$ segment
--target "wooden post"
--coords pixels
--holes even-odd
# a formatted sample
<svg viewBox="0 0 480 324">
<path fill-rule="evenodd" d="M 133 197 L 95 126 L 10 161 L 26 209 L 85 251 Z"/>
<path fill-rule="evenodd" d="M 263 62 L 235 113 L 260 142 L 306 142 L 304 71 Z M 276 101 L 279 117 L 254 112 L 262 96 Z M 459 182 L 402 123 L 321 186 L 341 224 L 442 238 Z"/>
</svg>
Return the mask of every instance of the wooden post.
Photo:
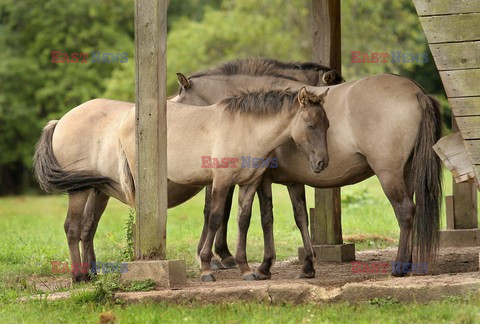
<svg viewBox="0 0 480 324">
<path fill-rule="evenodd" d="M 149 261 L 136 261 L 128 264 L 128 271 L 122 274 L 122 280 L 138 280 L 153 279 L 159 286 L 170 287 L 180 286 L 186 282 L 186 270 L 184 262 L 180 260 L 166 260 L 167 188 L 167 165 L 166 98 L 166 60 L 167 14 L 168 0 L 153 1 L 147 0 L 135 0 L 135 11 L 136 115 L 136 213 L 135 236 L 135 259 Z"/>
<path fill-rule="evenodd" d="M 332 189 L 315 189 L 315 207 L 310 215 L 311 221 L 311 235 L 313 244 L 318 245 L 334 245 L 343 243 L 341 221 L 341 201 L 340 188 L 334 188 Z"/>
<path fill-rule="evenodd" d="M 478 228 L 478 217 L 477 194 L 477 190 L 475 182 L 470 181 L 466 182 L 456 183 L 455 179 L 452 175 L 452 195 L 446 197 L 446 229 L 441 232 L 440 240 L 441 246 L 445 247 L 452 246 L 473 246 L 480 245 L 480 231 Z M 459 129 L 452 112 L 452 131 L 456 133 Z"/>
<path fill-rule="evenodd" d="M 339 73 L 341 73 L 341 21 L 340 0 L 312 0 L 311 12 L 312 20 L 313 52 L 313 60 L 321 64 L 334 69 Z"/>
<path fill-rule="evenodd" d="M 454 178 L 452 179 L 453 197 L 447 204 L 451 204 L 454 206 L 447 206 L 447 209 L 453 209 L 453 215 L 447 215 L 454 219 L 446 222 L 450 223 L 453 225 L 453 229 L 471 229 L 478 228 L 477 203 L 477 190 L 474 182 L 466 182 L 456 183 Z M 452 113 L 452 131 L 455 132 L 459 130 L 455 118 Z"/>
<path fill-rule="evenodd" d="M 135 30 L 136 62 L 136 159 L 137 163 L 136 202 L 136 232 L 137 248 L 135 252 L 136 259 L 166 259 L 167 185 L 167 164 L 166 154 L 167 150 L 166 129 L 166 23 L 167 1 L 154 1 L 136 0 L 136 26 Z"/>
<path fill-rule="evenodd" d="M 354 244 L 343 244 L 341 221 L 341 205 L 340 188 L 334 188 L 332 189 L 315 189 L 315 209 L 311 210 L 310 219 L 312 240 L 315 247 L 318 261 L 350 261 L 355 259 Z M 311 13 L 312 17 L 313 39 L 313 60 L 321 64 L 332 68 L 341 74 L 341 5 L 340 0 L 312 0 Z"/>
</svg>

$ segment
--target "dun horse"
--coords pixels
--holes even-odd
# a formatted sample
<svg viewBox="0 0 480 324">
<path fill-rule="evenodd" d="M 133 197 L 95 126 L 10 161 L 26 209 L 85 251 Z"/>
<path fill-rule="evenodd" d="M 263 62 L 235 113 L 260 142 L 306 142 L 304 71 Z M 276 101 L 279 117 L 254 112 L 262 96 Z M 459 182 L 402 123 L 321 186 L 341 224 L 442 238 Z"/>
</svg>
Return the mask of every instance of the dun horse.
<svg viewBox="0 0 480 324">
<path fill-rule="evenodd" d="M 184 185 L 188 188 L 212 184 L 212 199 L 208 226 L 200 256 L 202 267 L 202 281 L 215 281 L 210 268 L 213 240 L 222 220 L 226 196 L 230 187 L 235 184 L 240 184 L 239 205 L 239 235 L 236 260 L 245 279 L 255 279 L 246 259 L 246 232 L 250 218 L 252 201 L 265 168 L 242 168 L 228 163 L 248 156 L 264 160 L 277 147 L 292 139 L 310 159 L 311 171 L 320 172 L 327 165 L 328 157 L 326 143 L 327 119 L 322 105 L 327 91 L 313 95 L 303 88 L 298 91 L 277 90 L 246 93 L 225 99 L 218 104 L 207 107 L 194 107 L 169 101 L 167 112 L 168 178 L 177 185 Z M 41 186 L 47 191 L 69 191 L 69 209 L 65 225 L 72 263 L 80 263 L 79 241 L 82 241 L 84 262 L 92 262 L 93 246 L 92 238 L 109 195 L 133 205 L 135 174 L 131 172 L 135 164 L 134 135 L 134 108 L 129 104 L 106 100 L 92 100 L 70 111 L 59 121 L 52 121 L 46 126 L 38 144 L 35 156 L 35 170 Z M 202 168 L 202 157 L 227 158 L 227 164 L 214 168 Z M 92 186 L 103 198 L 104 204 L 89 207 L 89 190 Z M 85 280 L 78 273 L 73 280 Z M 90 207 L 90 215 L 83 214 Z"/>
<path fill-rule="evenodd" d="M 270 181 L 287 185 L 292 202 L 295 220 L 301 232 L 306 255 L 300 277 L 315 277 L 315 271 L 313 265 L 314 255 L 308 231 L 308 220 L 305 199 L 304 184 L 319 188 L 344 186 L 362 181 L 376 174 L 388 199 L 391 203 L 400 227 L 400 237 L 396 261 L 411 263 L 414 246 L 420 260 L 424 261 L 435 255 L 438 244 L 441 188 L 441 163 L 431 147 L 440 138 L 441 122 L 438 103 L 418 85 L 409 79 L 394 75 L 378 75 L 330 87 L 330 92 L 324 106 L 331 126 L 328 132 L 329 166 L 320 174 L 308 173 L 309 163 L 304 154 L 291 141 L 275 150 L 274 155 L 279 159 L 279 167 L 265 174 L 259 193 L 265 244 L 264 261 L 255 273 L 259 280 L 271 277 L 270 270 L 275 258 L 272 224 L 273 220 Z M 268 77 L 253 77 L 245 75 L 215 76 L 198 76 L 186 82 L 180 75 L 179 82 L 183 85 L 177 101 L 206 105 L 216 102 L 240 88 L 252 89 L 267 84 L 277 87 L 289 86 L 294 90 L 304 85 L 290 80 Z M 306 87 L 311 91 L 324 91 L 325 88 Z M 226 246 L 226 242 L 218 242 L 218 246 Z M 219 235 L 219 239 L 225 239 L 226 235 Z M 228 258 L 224 251 L 223 258 Z"/>
</svg>

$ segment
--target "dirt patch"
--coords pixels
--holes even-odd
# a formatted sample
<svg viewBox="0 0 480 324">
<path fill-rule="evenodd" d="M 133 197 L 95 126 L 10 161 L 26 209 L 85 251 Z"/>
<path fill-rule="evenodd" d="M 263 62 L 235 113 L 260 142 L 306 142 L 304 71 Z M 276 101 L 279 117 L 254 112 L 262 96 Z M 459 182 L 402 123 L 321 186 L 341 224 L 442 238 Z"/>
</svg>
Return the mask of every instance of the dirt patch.
<svg viewBox="0 0 480 324">
<path fill-rule="evenodd" d="M 115 297 L 128 303 L 165 301 L 172 302 L 226 303 L 240 300 L 253 302 L 288 303 L 349 301 L 353 302 L 366 301 L 376 298 L 393 298 L 400 301 L 411 301 L 424 302 L 441 299 L 447 296 L 462 296 L 480 289 L 480 276 L 478 263 L 480 248 L 446 248 L 441 250 L 435 266 L 430 266 L 426 275 L 413 275 L 402 278 L 396 278 L 387 273 L 352 273 L 352 263 L 319 262 L 316 267 L 316 279 L 294 279 L 302 267 L 296 259 L 278 263 L 272 268 L 272 280 L 248 282 L 241 280 L 239 269 L 220 270 L 214 272 L 217 282 L 203 283 L 199 278 L 189 279 L 185 287 L 177 290 L 161 289 L 150 292 L 126 293 L 117 293 Z M 395 259 L 397 248 L 363 251 L 356 254 L 357 261 L 386 263 Z M 259 264 L 252 264 L 253 268 Z"/>
<path fill-rule="evenodd" d="M 301 266 L 295 258 L 287 261 L 277 263 L 272 270 L 272 279 L 264 281 L 247 281 L 241 280 L 239 269 L 219 270 L 214 272 L 217 282 L 204 283 L 198 278 L 189 278 L 186 285 L 180 289 L 158 289 L 150 292 L 116 293 L 116 298 L 129 302 L 163 301 L 180 302 L 221 303 L 239 301 L 281 303 L 285 302 L 294 303 L 311 302 L 356 301 L 369 300 L 373 298 L 392 297 L 401 301 L 430 301 L 453 295 L 461 296 L 480 289 L 479 256 L 480 248 L 445 248 L 441 250 L 435 265 L 429 265 L 427 275 L 413 275 L 402 278 L 396 278 L 387 273 L 352 273 L 352 263 L 342 263 L 320 262 L 316 265 L 316 279 L 294 279 L 300 271 Z M 386 263 L 395 259 L 396 248 L 389 249 L 356 252 L 357 261 Z M 254 269 L 259 264 L 251 264 Z M 65 294 L 59 298 L 69 298 Z"/>
<path fill-rule="evenodd" d="M 47 293 L 56 292 L 54 291 L 69 289 L 73 288 L 72 281 L 70 277 L 62 276 L 63 277 L 45 276 L 33 276 L 28 278 L 27 282 L 29 286 L 34 287 L 35 290 Z"/>
<path fill-rule="evenodd" d="M 298 282 L 304 281 L 317 286 L 325 288 L 328 290 L 341 287 L 348 283 L 361 282 L 368 280 L 381 279 L 385 279 L 391 277 L 389 273 L 352 273 L 352 263 L 318 262 L 316 265 L 316 278 L 312 279 L 294 279 L 300 273 L 301 265 L 295 257 L 290 260 L 276 263 L 272 269 L 272 277 L 268 282 L 275 283 L 288 283 L 293 281 Z M 438 258 L 435 265 L 429 265 L 427 275 L 436 275 L 479 271 L 479 267 L 478 263 L 480 248 L 476 247 L 465 247 L 463 248 L 445 248 L 440 250 Z M 395 259 L 397 248 L 390 248 L 388 249 L 361 251 L 356 253 L 356 261 L 382 263 L 391 262 Z M 240 273 L 238 269 L 217 270 L 213 273 L 217 281 L 213 284 L 218 287 L 238 286 L 249 284 L 240 278 Z M 201 286 L 205 284 L 199 278 L 189 279 L 187 287 Z M 254 268 L 260 265 L 255 263 L 251 265 Z"/>
</svg>

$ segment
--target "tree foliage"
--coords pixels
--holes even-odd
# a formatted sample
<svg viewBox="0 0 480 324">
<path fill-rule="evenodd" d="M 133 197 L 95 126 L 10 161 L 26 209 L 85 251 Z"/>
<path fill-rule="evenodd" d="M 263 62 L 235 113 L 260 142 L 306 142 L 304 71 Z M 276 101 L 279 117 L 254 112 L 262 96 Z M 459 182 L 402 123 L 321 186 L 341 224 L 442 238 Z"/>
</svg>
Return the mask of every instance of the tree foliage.
<svg viewBox="0 0 480 324">
<path fill-rule="evenodd" d="M 47 120 L 60 117 L 70 109 L 83 102 L 102 95 L 105 90 L 105 79 L 111 75 L 116 65 L 97 63 L 51 63 L 51 51 L 60 51 L 65 53 L 98 51 L 116 53 L 127 52 L 131 61 L 133 57 L 132 45 L 133 39 L 133 7 L 129 0 L 105 1 L 83 0 L 82 1 L 50 0 L 39 1 L 29 0 L 21 1 L 5 0 L 0 3 L 0 48 L 5 49 L 0 52 L 0 167 L 0 179 L 3 192 L 17 192 L 21 184 L 30 174 L 34 144 L 39 136 L 41 128 Z"/>
</svg>

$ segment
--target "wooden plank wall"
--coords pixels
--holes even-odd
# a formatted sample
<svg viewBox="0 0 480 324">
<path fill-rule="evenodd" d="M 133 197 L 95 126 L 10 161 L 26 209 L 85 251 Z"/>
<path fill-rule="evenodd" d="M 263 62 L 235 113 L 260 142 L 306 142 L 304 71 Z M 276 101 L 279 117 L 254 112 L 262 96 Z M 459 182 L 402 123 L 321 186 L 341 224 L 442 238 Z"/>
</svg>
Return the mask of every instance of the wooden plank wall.
<svg viewBox="0 0 480 324">
<path fill-rule="evenodd" d="M 441 77 L 459 129 L 463 137 L 465 146 L 476 174 L 478 184 L 480 188 L 480 44 L 480 1 L 476 0 L 413 0 L 432 53 Z"/>
</svg>

